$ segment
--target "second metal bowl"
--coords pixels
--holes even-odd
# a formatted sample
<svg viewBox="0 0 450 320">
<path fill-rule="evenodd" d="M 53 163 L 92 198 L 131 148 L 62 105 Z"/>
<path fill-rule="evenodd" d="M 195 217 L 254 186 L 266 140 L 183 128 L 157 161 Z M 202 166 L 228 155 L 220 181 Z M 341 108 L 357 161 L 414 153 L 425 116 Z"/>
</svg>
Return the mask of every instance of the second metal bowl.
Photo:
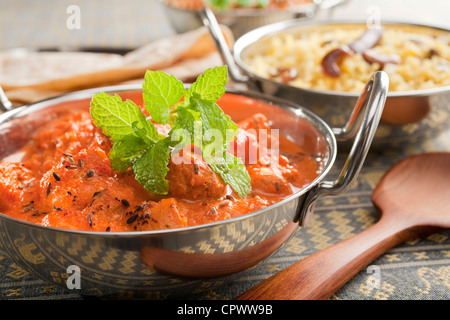
<svg viewBox="0 0 450 320">
<path fill-rule="evenodd" d="M 332 126 L 341 126 L 346 120 L 353 106 L 358 98 L 358 93 L 315 89 L 305 89 L 278 82 L 272 79 L 260 77 L 249 69 L 242 58 L 243 52 L 263 38 L 287 32 L 294 32 L 305 27 L 318 26 L 329 24 L 362 24 L 366 22 L 356 21 L 341 21 L 329 20 L 311 21 L 293 20 L 276 23 L 258 28 L 245 34 L 236 41 L 232 50 L 223 42 L 221 33 L 217 32 L 217 21 L 212 11 L 206 9 L 202 12 L 204 24 L 209 28 L 224 61 L 229 67 L 230 75 L 234 81 L 246 84 L 249 88 L 295 102 L 311 110 Z M 429 89 L 400 92 L 389 92 L 381 121 L 373 143 L 373 148 L 399 147 L 406 146 L 435 136 L 447 129 L 450 118 L 450 85 Z M 450 30 L 422 25 L 416 25 L 425 28 L 432 28 L 441 32 L 450 32 Z M 386 22 L 386 25 L 392 24 L 407 25 L 411 24 L 398 22 Z"/>
</svg>

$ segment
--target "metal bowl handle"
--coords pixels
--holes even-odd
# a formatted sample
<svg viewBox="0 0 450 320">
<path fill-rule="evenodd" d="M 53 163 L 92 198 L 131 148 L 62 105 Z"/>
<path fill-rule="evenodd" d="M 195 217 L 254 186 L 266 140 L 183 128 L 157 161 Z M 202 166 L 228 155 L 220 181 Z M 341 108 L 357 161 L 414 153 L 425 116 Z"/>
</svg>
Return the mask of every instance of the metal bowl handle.
<svg viewBox="0 0 450 320">
<path fill-rule="evenodd" d="M 13 105 L 8 99 L 1 86 L 0 87 L 0 113 L 3 112 L 9 111 L 13 109 Z"/>
<path fill-rule="evenodd" d="M 215 16 L 211 9 L 206 7 L 198 12 L 200 18 L 205 26 L 208 28 L 223 61 L 227 64 L 230 77 L 236 82 L 244 83 L 249 81 L 249 77 L 241 73 L 235 61 L 232 53 L 228 45 Z"/>
<path fill-rule="evenodd" d="M 354 141 L 342 170 L 338 178 L 334 181 L 323 181 L 318 184 L 312 189 L 308 193 L 298 204 L 297 219 L 300 225 L 306 225 L 310 218 L 316 202 L 320 198 L 327 195 L 337 195 L 345 192 L 357 177 L 364 162 L 376 131 L 384 108 L 389 85 L 389 79 L 387 74 L 381 70 L 372 75 L 359 98 L 351 115 L 346 125 L 342 128 L 332 128 L 337 140 L 346 140 L 354 138 Z"/>
</svg>

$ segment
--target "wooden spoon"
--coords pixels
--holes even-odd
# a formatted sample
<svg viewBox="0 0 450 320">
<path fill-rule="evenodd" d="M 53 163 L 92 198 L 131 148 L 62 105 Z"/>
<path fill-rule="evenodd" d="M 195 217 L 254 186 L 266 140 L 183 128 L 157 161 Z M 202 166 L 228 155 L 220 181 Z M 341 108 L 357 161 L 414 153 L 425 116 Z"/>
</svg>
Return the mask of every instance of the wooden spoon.
<svg viewBox="0 0 450 320">
<path fill-rule="evenodd" d="M 283 300 L 296 299 L 300 300 L 327 299 L 362 269 L 379 256 L 391 248 L 408 240 L 415 238 L 450 227 L 450 153 L 444 152 L 436 152 L 412 156 L 401 161 L 388 170 L 375 189 L 372 195 L 372 200 L 375 205 L 382 213 L 381 218 L 371 227 L 352 237 L 318 252 L 296 263 L 267 279 L 238 297 L 237 300 Z"/>
</svg>

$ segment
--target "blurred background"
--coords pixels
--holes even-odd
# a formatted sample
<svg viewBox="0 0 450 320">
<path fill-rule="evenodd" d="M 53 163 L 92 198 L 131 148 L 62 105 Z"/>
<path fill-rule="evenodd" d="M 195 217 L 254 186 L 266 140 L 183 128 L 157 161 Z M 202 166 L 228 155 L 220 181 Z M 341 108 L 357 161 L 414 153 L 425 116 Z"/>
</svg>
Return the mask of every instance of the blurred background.
<svg viewBox="0 0 450 320">
<path fill-rule="evenodd" d="M 160 0 L 149 0 L 145 1 L 133 0 L 126 1 L 118 0 L 61 0 L 57 1 L 47 0 L 0 0 L 0 50 L 25 47 L 35 49 L 75 50 L 86 48 L 128 50 L 136 48 L 157 39 L 173 35 L 175 31 L 168 19 Z M 399 18 L 416 22 L 429 23 L 440 26 L 450 27 L 450 0 L 428 0 L 425 7 L 422 0 L 345 0 L 340 4 L 332 9 L 319 11 L 315 17 L 359 18 L 368 16 L 368 8 L 375 5 L 380 11 L 382 19 Z M 79 28 L 70 29 L 67 24 L 74 12 L 70 7 L 74 5 L 78 6 L 80 13 Z"/>
</svg>

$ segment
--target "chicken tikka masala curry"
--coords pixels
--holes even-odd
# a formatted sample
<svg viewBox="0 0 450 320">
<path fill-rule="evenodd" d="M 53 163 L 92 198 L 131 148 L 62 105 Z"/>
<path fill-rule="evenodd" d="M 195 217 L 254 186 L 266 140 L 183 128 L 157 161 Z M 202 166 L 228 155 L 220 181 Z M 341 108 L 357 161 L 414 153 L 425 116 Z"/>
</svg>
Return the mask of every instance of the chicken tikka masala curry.
<svg viewBox="0 0 450 320">
<path fill-rule="evenodd" d="M 0 161 L 0 212 L 11 217 L 45 226 L 68 229 L 113 232 L 122 231 L 141 231 L 180 228 L 224 220 L 264 208 L 287 197 L 316 178 L 319 173 L 319 167 L 315 158 L 293 143 L 280 143 L 277 152 L 271 152 L 271 143 L 260 144 L 260 132 L 271 132 L 270 120 L 262 114 L 256 114 L 235 124 L 217 109 L 208 121 L 204 105 L 219 106 L 223 103 L 239 107 L 241 96 L 222 92 L 214 98 L 214 103 L 206 103 L 211 81 L 206 73 L 187 91 L 181 92 L 185 103 L 181 105 L 177 96 L 178 107 L 169 106 L 169 113 L 160 112 L 156 117 L 156 107 L 148 107 L 157 97 L 145 95 L 149 85 L 143 84 L 145 105 L 129 108 L 136 113 L 138 109 L 142 114 L 126 128 L 122 125 L 112 128 L 110 117 L 107 121 L 100 117 L 93 98 L 90 111 L 69 112 L 38 129 L 26 145 L 12 156 Z M 222 142 L 226 147 L 221 152 L 232 160 L 232 166 L 214 165 L 205 155 L 208 145 L 198 145 L 193 138 L 178 149 L 165 141 L 179 127 L 191 116 L 203 124 L 226 119 L 217 125 L 223 129 L 225 124 L 234 129 L 234 135 Z M 109 106 L 109 113 L 126 104 L 117 99 L 102 106 Z M 153 73 L 145 80 L 152 83 L 156 76 L 164 78 L 165 75 Z M 146 156 L 151 163 L 162 162 L 155 170 L 151 164 L 143 162 Z M 99 101 L 106 101 L 110 97 L 98 96 Z M 250 154 L 257 154 L 257 158 L 251 159 Z M 157 180 L 152 174 L 163 177 Z M 248 179 L 248 186 L 241 185 Z M 285 141 L 284 136 L 278 136 L 280 140 Z M 214 73 L 224 70 L 215 68 Z M 185 128 L 189 129 L 190 124 L 185 124 Z M 160 158 L 163 153 L 168 156 Z"/>
</svg>

